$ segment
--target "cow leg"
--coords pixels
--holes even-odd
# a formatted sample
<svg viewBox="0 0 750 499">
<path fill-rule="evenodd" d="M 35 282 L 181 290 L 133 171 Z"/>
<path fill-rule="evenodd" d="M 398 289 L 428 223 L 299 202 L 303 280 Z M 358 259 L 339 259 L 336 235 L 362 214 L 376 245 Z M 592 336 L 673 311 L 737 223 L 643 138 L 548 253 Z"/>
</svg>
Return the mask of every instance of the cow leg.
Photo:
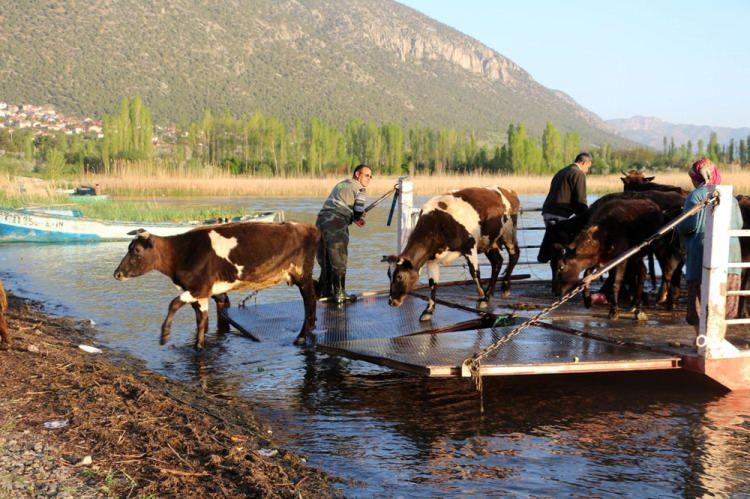
<svg viewBox="0 0 750 499">
<path fill-rule="evenodd" d="M 230 301 L 226 293 L 221 293 L 223 294 L 213 296 L 213 300 L 215 301 L 217 312 L 217 331 L 220 333 L 225 333 L 229 332 L 230 328 L 230 324 L 223 313 L 226 310 L 230 307 Z"/>
<path fill-rule="evenodd" d="M 478 262 L 478 258 L 476 246 L 475 246 L 469 255 L 465 255 L 471 277 L 475 284 L 478 294 L 478 308 L 486 308 L 488 304 L 488 299 L 486 296 L 481 284 Z"/>
<path fill-rule="evenodd" d="M 502 264 L 503 260 L 502 255 L 498 249 L 492 249 L 485 253 L 485 255 L 488 259 L 491 265 L 491 276 L 488 285 L 485 290 L 485 295 L 488 300 L 494 293 L 494 291 Z"/>
<path fill-rule="evenodd" d="M 583 298 L 584 304 L 586 308 L 591 308 L 592 304 L 591 289 L 589 285 L 584 288 L 583 293 Z M 591 268 L 584 270 L 584 278 L 591 274 L 594 270 Z"/>
<path fill-rule="evenodd" d="M 644 321 L 648 319 L 648 317 L 646 313 L 642 311 L 643 299 L 643 290 L 646 279 L 646 269 L 641 259 L 638 259 L 637 263 L 637 267 L 634 278 L 635 278 L 635 282 L 634 305 L 635 309 L 634 311 L 636 320 L 640 321 Z"/>
<path fill-rule="evenodd" d="M 439 282 L 440 270 L 439 263 L 432 261 L 427 263 L 428 272 L 429 278 L 430 296 L 428 300 L 428 304 L 424 311 L 421 314 L 419 320 L 422 321 L 426 321 L 431 320 L 435 309 L 435 304 L 437 284 Z"/>
<path fill-rule="evenodd" d="M 7 349 L 11 346 L 11 342 L 6 321 L 4 312 L 0 306 L 0 350 L 4 350 Z"/>
<path fill-rule="evenodd" d="M 165 345 L 169 340 L 171 332 L 171 327 L 175 313 L 187 303 L 187 302 L 182 299 L 182 296 L 178 296 L 171 301 L 168 308 L 168 313 L 162 325 L 161 329 L 161 333 L 160 344 Z"/>
<path fill-rule="evenodd" d="M 609 319 L 618 319 L 619 317 L 618 305 L 619 297 L 619 293 L 625 272 L 627 262 L 624 262 L 613 269 L 614 275 L 612 282 L 610 307 L 609 314 Z"/>
<path fill-rule="evenodd" d="M 299 346 L 304 345 L 307 337 L 311 330 L 315 328 L 316 320 L 316 307 L 317 303 L 312 275 L 310 275 L 300 280 L 297 284 L 301 294 L 304 303 L 305 315 L 300 333 L 295 340 L 294 344 Z"/>
<path fill-rule="evenodd" d="M 506 297 L 510 294 L 511 280 L 512 273 L 520 257 L 520 252 L 517 240 L 514 232 L 511 237 L 510 235 L 505 242 L 505 246 L 508 252 L 509 258 L 502 282 L 502 296 Z"/>
<path fill-rule="evenodd" d="M 746 312 L 747 304 L 747 298 L 744 296 L 740 296 L 738 304 L 738 317 L 743 318 L 747 317 L 747 310 Z M 742 280 L 741 289 L 746 290 L 750 289 L 750 270 L 747 269 L 743 269 L 742 274 Z"/>
<path fill-rule="evenodd" d="M 208 298 L 201 298 L 191 304 L 195 312 L 196 317 L 197 333 L 195 348 L 199 350 L 203 350 L 205 343 L 205 337 L 208 326 Z"/>
</svg>

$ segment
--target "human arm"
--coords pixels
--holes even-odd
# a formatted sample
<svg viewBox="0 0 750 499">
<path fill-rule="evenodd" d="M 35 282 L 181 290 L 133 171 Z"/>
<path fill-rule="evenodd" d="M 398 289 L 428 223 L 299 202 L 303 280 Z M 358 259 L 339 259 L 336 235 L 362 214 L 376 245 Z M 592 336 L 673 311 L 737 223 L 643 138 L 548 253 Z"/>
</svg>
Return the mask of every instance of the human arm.
<svg viewBox="0 0 750 499">
<path fill-rule="evenodd" d="M 683 235 L 688 235 L 693 233 L 697 230 L 701 213 L 697 212 L 684 220 L 677 226 L 677 232 Z M 697 191 L 693 191 L 688 197 L 685 202 L 683 210 L 683 214 L 702 201 L 703 197 L 698 194 Z"/>
<path fill-rule="evenodd" d="M 586 180 L 586 175 L 581 171 L 575 168 L 573 168 L 569 179 L 571 184 L 570 187 L 571 196 L 570 205 L 575 215 L 580 215 L 587 211 L 588 207 L 587 203 Z"/>
</svg>

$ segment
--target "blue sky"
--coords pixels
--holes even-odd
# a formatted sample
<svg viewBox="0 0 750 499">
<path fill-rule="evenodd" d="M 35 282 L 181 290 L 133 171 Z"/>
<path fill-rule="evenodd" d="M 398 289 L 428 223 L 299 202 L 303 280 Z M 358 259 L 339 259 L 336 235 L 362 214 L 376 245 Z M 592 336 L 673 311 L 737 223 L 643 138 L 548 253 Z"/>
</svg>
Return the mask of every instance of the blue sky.
<svg viewBox="0 0 750 499">
<path fill-rule="evenodd" d="M 655 116 L 676 123 L 735 127 L 750 126 L 750 0 L 682 1 L 666 0 L 636 1 L 584 0 L 559 1 L 423 0 L 399 0 L 400 2 L 479 40 L 520 65 L 543 85 L 564 91 L 580 103 L 605 119 L 629 117 L 635 115 Z"/>
</svg>

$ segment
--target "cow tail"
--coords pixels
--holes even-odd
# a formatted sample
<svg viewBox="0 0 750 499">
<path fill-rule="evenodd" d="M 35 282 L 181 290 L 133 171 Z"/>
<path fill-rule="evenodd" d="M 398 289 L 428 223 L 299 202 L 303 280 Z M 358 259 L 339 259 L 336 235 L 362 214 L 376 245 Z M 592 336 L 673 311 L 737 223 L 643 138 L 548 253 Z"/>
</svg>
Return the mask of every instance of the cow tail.
<svg viewBox="0 0 750 499">
<path fill-rule="evenodd" d="M 7 312 L 8 304 L 6 291 L 2 282 L 1 280 L 0 282 L 0 314 L 5 312 L 6 310 Z"/>
<path fill-rule="evenodd" d="M 320 230 L 320 237 L 318 243 L 318 247 L 317 254 L 320 255 L 320 272 L 318 280 L 313 279 L 316 296 L 319 298 L 324 290 L 323 286 L 327 286 L 326 280 L 327 276 L 328 257 L 324 236 Z"/>
</svg>

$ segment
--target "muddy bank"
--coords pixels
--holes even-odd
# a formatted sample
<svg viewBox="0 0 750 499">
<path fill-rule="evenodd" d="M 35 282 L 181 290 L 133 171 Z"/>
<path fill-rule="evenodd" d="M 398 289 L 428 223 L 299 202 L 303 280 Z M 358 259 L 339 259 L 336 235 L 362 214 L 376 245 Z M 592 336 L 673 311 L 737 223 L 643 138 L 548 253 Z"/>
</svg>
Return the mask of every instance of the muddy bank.
<svg viewBox="0 0 750 499">
<path fill-rule="evenodd" d="M 0 352 L 0 496 L 41 496 L 56 497 L 177 495 L 242 497 L 247 496 L 325 496 L 333 494 L 330 477 L 305 465 L 305 459 L 276 447 L 271 429 L 255 419 L 247 401 L 223 395 L 213 395 L 144 370 L 140 362 L 111 353 L 85 353 L 78 344 L 92 345 L 92 330 L 84 324 L 67 319 L 47 316 L 36 303 L 12 296 L 7 316 L 14 343 L 10 350 Z"/>
</svg>

